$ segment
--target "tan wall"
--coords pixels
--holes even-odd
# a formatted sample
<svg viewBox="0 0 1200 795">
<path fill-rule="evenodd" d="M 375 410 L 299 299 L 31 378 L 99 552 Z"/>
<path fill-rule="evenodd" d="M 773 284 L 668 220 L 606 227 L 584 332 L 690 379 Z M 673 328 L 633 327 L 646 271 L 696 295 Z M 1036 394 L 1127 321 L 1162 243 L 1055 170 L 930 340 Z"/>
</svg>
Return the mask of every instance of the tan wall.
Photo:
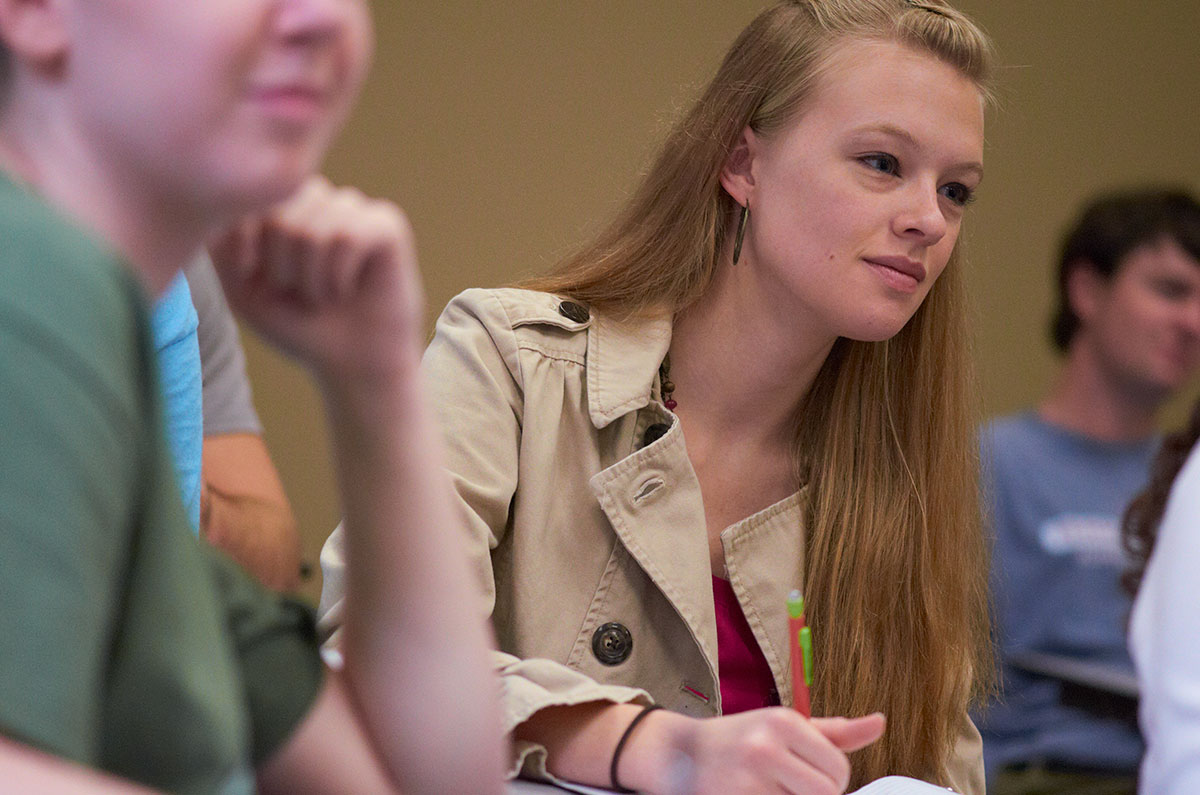
<svg viewBox="0 0 1200 795">
<path fill-rule="evenodd" d="M 502 3 L 456 0 L 427 4 L 377 0 L 378 56 L 363 101 L 326 168 L 332 178 L 396 200 L 406 208 L 417 231 L 431 317 L 454 293 L 469 286 L 496 285 L 545 267 L 607 216 L 630 188 L 671 119 L 711 74 L 736 32 L 766 4 L 747 0 L 512 0 Z M 1199 3 L 1181 0 L 958 0 L 996 38 L 1000 55 L 1000 107 L 989 116 L 986 181 L 969 217 L 970 278 L 978 307 L 978 349 L 986 408 L 990 413 L 1009 411 L 1037 400 L 1055 367 L 1044 333 L 1051 303 L 1050 269 L 1058 236 L 1083 199 L 1099 188 L 1166 179 L 1200 191 L 1200 148 L 1195 126 L 1200 110 Z M 293 367 L 249 340 L 251 372 L 267 436 L 300 520 L 307 557 L 313 561 L 338 515 L 319 407 L 303 376 Z M 314 599 L 320 588 L 315 578 L 306 591 Z"/>
</svg>

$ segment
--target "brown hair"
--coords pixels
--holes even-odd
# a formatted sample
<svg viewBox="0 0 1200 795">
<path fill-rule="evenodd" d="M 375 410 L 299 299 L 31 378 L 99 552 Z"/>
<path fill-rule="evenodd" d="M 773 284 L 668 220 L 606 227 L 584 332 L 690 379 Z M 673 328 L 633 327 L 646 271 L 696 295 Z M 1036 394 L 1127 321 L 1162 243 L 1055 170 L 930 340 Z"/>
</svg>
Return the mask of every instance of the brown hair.
<svg viewBox="0 0 1200 795">
<path fill-rule="evenodd" d="M 1187 426 L 1177 432 L 1166 436 L 1152 466 L 1148 485 L 1130 504 L 1124 515 L 1122 523 L 1122 541 L 1131 562 L 1122 579 L 1122 584 L 1131 595 L 1136 595 L 1155 544 L 1159 527 L 1174 481 L 1200 437 L 1200 399 L 1193 407 Z"/>
<path fill-rule="evenodd" d="M 888 730 L 880 741 L 852 756 L 854 786 L 893 772 L 944 782 L 944 771 L 970 700 L 991 686 L 993 667 L 988 634 L 986 554 L 978 511 L 975 391 L 969 353 L 964 286 L 956 255 L 910 322 L 892 339 L 877 343 L 838 340 L 798 411 L 795 444 L 799 483 L 807 484 L 805 590 L 808 618 L 814 629 L 817 678 L 813 698 L 815 714 L 851 716 L 879 710 L 888 715 Z M 653 307 L 684 308 L 709 286 L 738 206 L 720 187 L 719 174 L 745 126 L 770 136 L 798 116 L 834 46 L 850 38 L 902 42 L 947 62 L 986 92 L 991 52 L 983 31 L 942 0 L 790 0 L 767 9 L 741 33 L 703 95 L 670 134 L 644 180 L 609 228 L 552 273 L 522 286 L 570 296 L 617 313 L 634 313 Z"/>
<path fill-rule="evenodd" d="M 1200 261 L 1200 204 L 1186 189 L 1167 187 L 1149 187 L 1105 194 L 1094 199 L 1086 206 L 1063 240 L 1058 264 L 1057 305 L 1050 327 L 1051 341 L 1060 352 L 1066 352 L 1081 322 L 1070 305 L 1068 286 L 1073 269 L 1088 267 L 1110 282 L 1124 261 L 1134 250 L 1167 239 L 1172 240 L 1194 259 Z"/>
</svg>

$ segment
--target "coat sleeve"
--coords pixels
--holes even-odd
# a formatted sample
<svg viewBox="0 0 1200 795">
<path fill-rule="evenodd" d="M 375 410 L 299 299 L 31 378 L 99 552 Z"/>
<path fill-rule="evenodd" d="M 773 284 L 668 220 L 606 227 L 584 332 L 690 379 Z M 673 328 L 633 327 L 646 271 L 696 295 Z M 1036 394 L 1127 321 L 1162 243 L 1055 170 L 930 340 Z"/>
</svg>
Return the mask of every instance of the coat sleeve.
<svg viewBox="0 0 1200 795">
<path fill-rule="evenodd" d="M 982 741 L 981 736 L 968 714 L 964 711 L 961 717 L 958 737 L 946 767 L 946 774 L 953 790 L 961 795 L 985 795 L 985 778 Z"/>
<path fill-rule="evenodd" d="M 423 361 L 427 391 L 444 438 L 448 473 L 464 515 L 465 547 L 481 589 L 481 609 L 490 617 L 495 604 L 496 585 L 491 555 L 509 530 L 510 507 L 517 491 L 524 402 L 517 338 L 502 302 L 489 290 L 470 290 L 454 298 L 441 315 Z M 546 659 L 522 659 L 498 650 L 493 655 L 500 682 L 505 731 L 510 732 L 542 708 L 600 701 L 651 703 L 642 690 L 599 683 L 561 663 Z M 325 582 L 320 611 L 322 631 L 336 644 L 336 631 L 341 622 L 344 564 L 340 526 L 328 540 L 320 558 Z M 509 774 L 551 779 L 545 768 L 545 748 L 534 743 L 515 742 Z"/>
</svg>

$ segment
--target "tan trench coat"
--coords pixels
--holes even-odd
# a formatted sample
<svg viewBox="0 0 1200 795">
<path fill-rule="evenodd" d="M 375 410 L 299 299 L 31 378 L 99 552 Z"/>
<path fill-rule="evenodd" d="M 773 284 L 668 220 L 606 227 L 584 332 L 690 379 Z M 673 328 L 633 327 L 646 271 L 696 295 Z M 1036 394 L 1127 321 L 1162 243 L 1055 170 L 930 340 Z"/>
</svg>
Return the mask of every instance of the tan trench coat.
<svg viewBox="0 0 1200 795">
<path fill-rule="evenodd" d="M 545 293 L 500 289 L 467 291 L 451 301 L 441 317 L 423 362 L 436 413 L 446 437 L 448 468 L 470 524 L 469 551 L 486 591 L 497 635 L 506 729 L 511 730 L 543 707 L 597 701 L 652 701 L 697 718 L 720 715 L 715 614 L 703 504 L 679 424 L 659 401 L 657 372 L 671 339 L 669 316 L 620 322 Z M 789 590 L 802 586 L 802 491 L 723 530 L 721 537 L 730 581 L 770 668 L 782 703 L 791 704 L 785 599 Z M 947 773 L 958 792 L 983 793 L 982 749 L 978 733 L 964 713 L 960 738 Z M 326 582 L 322 611 L 326 625 L 337 624 L 342 568 L 339 527 L 321 555 Z M 544 748 L 526 743 L 516 746 L 512 771 L 545 778 Z"/>
</svg>

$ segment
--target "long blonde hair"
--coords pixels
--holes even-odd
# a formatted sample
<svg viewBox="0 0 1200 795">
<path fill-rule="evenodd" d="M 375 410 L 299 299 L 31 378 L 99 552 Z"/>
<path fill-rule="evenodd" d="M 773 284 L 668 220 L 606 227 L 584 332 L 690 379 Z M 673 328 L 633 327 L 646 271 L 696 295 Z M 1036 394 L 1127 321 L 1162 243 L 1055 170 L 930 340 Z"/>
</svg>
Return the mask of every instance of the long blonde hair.
<svg viewBox="0 0 1200 795">
<path fill-rule="evenodd" d="M 798 410 L 795 443 L 798 482 L 807 486 L 805 588 L 808 617 L 814 631 L 817 678 L 813 698 L 814 714 L 855 715 L 882 710 L 890 720 L 884 738 L 852 756 L 855 786 L 889 773 L 941 780 L 970 700 L 990 687 L 993 674 L 987 613 L 987 558 L 978 509 L 974 384 L 969 352 L 963 277 L 956 253 L 916 314 L 896 336 L 880 343 L 839 339 Z M 712 280 L 738 205 L 721 188 L 718 175 L 746 126 L 767 137 L 797 117 L 836 44 L 851 38 L 901 42 L 952 64 L 986 94 L 991 58 L 989 41 L 974 24 L 941 0 L 791 0 L 764 11 L 742 32 L 702 97 L 675 127 L 637 191 L 607 230 L 549 275 L 526 282 L 523 286 L 570 296 L 615 313 L 632 314 L 655 306 L 680 310 L 701 295 Z"/>
</svg>

